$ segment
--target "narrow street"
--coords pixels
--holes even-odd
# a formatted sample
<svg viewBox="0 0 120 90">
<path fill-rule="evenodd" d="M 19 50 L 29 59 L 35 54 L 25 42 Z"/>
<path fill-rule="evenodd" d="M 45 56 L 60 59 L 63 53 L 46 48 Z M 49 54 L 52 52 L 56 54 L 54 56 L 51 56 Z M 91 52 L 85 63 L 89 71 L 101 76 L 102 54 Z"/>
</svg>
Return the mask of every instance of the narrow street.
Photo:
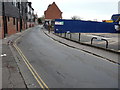
<svg viewBox="0 0 120 90">
<path fill-rule="evenodd" d="M 19 39 L 16 44 L 20 49 L 22 52 L 26 57 L 29 62 L 36 71 L 38 75 L 40 75 L 45 84 L 50 88 L 118 88 L 118 65 L 105 60 L 104 59 L 93 55 L 86 52 L 75 49 L 64 45 L 60 43 L 53 40 L 46 35 L 44 33 L 40 26 L 37 26 L 35 27 Z M 33 78 L 33 76 L 29 74 L 24 74 L 27 78 L 31 77 L 32 80 Z"/>
<path fill-rule="evenodd" d="M 55 89 L 59 90 L 66 89 L 91 90 L 120 90 L 120 80 L 119 76 L 120 68 L 120 47 L 119 43 L 120 35 L 120 1 L 116 0 L 107 1 L 103 0 L 97 0 L 97 2 L 94 0 L 89 1 L 85 0 L 75 0 L 77 1 L 69 0 L 70 1 L 64 0 L 47 0 L 49 1 L 41 0 L 36 1 L 34 0 L 2 0 L 0 3 L 0 55 L 0 90 L 20 89 L 31 90 L 50 90 Z"/>
</svg>

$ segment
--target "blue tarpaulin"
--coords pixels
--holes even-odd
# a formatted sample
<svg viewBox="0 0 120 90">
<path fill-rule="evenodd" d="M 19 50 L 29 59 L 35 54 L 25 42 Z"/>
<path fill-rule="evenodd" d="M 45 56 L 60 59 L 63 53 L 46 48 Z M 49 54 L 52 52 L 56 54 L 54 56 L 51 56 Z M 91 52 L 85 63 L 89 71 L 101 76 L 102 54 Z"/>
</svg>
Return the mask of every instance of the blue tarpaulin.
<svg viewBox="0 0 120 90">
<path fill-rule="evenodd" d="M 71 20 L 59 19 L 55 19 L 55 24 L 54 29 L 55 33 L 68 33 L 66 32 L 74 33 L 118 33 L 118 31 L 116 31 L 114 23 L 110 23 L 102 22 L 89 21 L 75 20 Z"/>
</svg>

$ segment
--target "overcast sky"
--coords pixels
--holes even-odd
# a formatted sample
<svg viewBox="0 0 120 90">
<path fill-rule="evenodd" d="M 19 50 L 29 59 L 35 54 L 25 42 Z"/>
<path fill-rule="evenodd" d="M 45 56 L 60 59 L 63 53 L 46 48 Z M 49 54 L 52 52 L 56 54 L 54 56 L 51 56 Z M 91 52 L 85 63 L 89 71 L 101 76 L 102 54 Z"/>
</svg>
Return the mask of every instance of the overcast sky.
<svg viewBox="0 0 120 90">
<path fill-rule="evenodd" d="M 33 3 L 32 4 L 32 5 L 35 10 L 35 13 L 36 11 L 39 17 L 43 15 L 44 15 L 44 11 L 47 9 L 48 5 L 54 3 L 52 2 L 56 2 L 56 3 L 60 9 L 63 13 L 63 19 L 69 19 L 73 16 L 78 16 L 82 18 L 84 20 L 90 20 L 97 19 L 99 21 L 103 20 L 107 20 L 111 19 L 112 14 L 117 14 L 118 12 L 118 1 L 120 0 L 27 0 Z"/>
</svg>

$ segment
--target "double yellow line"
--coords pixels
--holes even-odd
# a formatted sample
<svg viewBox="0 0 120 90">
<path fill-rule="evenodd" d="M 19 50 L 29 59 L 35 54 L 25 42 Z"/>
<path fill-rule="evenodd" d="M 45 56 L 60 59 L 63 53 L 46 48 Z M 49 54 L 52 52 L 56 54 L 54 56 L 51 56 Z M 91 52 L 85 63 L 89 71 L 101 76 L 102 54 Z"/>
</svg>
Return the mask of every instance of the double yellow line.
<svg viewBox="0 0 120 90">
<path fill-rule="evenodd" d="M 38 74 L 31 64 L 30 64 L 28 60 L 25 56 L 20 49 L 16 44 L 16 42 L 22 37 L 18 37 L 20 38 L 17 38 L 13 44 L 13 45 L 21 57 L 28 68 L 38 83 L 43 90 L 47 90 L 45 89 L 49 90 L 48 86 L 46 85 L 42 79 Z"/>
</svg>

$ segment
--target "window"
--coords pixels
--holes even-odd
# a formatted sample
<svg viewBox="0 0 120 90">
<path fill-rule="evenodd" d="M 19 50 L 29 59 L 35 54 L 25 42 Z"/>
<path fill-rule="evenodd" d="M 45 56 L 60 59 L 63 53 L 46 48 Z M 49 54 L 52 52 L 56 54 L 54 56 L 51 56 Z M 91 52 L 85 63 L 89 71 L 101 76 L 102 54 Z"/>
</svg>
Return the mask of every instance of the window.
<svg viewBox="0 0 120 90">
<path fill-rule="evenodd" d="M 15 25 L 15 18 L 13 16 L 13 25 Z"/>
<path fill-rule="evenodd" d="M 20 3 L 20 5 L 22 1 L 21 0 L 19 1 Z"/>
<path fill-rule="evenodd" d="M 15 4 L 15 7 L 17 7 L 17 0 L 14 0 Z"/>
<path fill-rule="evenodd" d="M 29 13 L 30 10 L 28 5 L 28 9 L 27 9 Z"/>
<path fill-rule="evenodd" d="M 26 20 L 28 20 L 28 16 L 26 16 Z"/>
<path fill-rule="evenodd" d="M 25 8 L 25 13 L 27 13 L 27 8 Z"/>
<path fill-rule="evenodd" d="M 17 3 L 18 9 L 20 9 L 20 2 Z"/>
<path fill-rule="evenodd" d="M 10 2 L 13 4 L 11 5 L 14 5 L 14 1 Z"/>
<path fill-rule="evenodd" d="M 17 2 L 18 1 L 14 0 L 12 2 L 12 4 L 16 7 Z"/>
</svg>

